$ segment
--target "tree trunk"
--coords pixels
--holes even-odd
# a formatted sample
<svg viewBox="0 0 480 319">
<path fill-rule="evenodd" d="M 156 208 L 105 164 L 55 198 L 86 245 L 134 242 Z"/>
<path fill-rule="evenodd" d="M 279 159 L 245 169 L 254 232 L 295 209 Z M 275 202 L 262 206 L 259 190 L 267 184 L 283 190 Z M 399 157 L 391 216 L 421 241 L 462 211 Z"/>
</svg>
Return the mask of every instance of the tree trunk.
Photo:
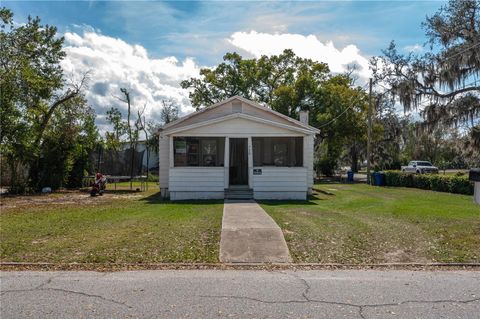
<svg viewBox="0 0 480 319">
<path fill-rule="evenodd" d="M 350 151 L 351 157 L 351 171 L 355 173 L 359 172 L 358 171 L 358 151 L 356 145 L 356 143 L 354 143 L 354 144 L 351 148 L 351 153 Z"/>
</svg>

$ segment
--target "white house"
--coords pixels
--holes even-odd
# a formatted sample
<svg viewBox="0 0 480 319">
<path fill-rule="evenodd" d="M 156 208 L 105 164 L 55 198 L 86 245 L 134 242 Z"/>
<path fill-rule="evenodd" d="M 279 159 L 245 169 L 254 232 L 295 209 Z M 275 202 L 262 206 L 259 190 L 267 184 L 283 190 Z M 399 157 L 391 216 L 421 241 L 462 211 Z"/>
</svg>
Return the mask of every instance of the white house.
<svg viewBox="0 0 480 319">
<path fill-rule="evenodd" d="M 313 157 L 314 139 L 319 130 L 308 125 L 308 112 L 302 112 L 298 121 L 247 99 L 236 96 L 188 115 L 166 125 L 160 130 L 159 147 L 159 180 L 162 196 L 168 197 L 172 200 L 199 199 L 246 198 L 265 199 L 290 199 L 305 200 L 311 191 L 313 183 Z"/>
</svg>

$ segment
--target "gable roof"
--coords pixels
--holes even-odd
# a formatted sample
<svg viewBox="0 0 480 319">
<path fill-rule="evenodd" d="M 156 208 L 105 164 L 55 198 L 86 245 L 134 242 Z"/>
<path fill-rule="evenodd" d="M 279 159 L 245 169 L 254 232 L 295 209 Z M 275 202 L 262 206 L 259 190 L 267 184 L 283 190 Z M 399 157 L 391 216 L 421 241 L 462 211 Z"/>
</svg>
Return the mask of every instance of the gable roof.
<svg viewBox="0 0 480 319">
<path fill-rule="evenodd" d="M 265 112 L 268 112 L 291 123 L 291 127 L 296 127 L 302 130 L 297 130 L 299 131 L 307 132 L 317 134 L 320 132 L 317 128 L 311 126 L 303 123 L 297 120 L 283 114 L 275 111 L 267 107 L 263 106 L 256 102 L 247 99 L 240 96 L 234 96 L 219 102 L 187 115 L 165 125 L 161 130 L 167 131 L 171 127 L 180 124 L 186 120 L 194 117 L 205 112 L 216 108 L 220 106 L 235 100 L 238 100 L 253 107 L 261 110 Z M 244 118 L 252 120 L 256 119 L 255 117 L 244 114 Z M 218 118 L 219 119 L 229 117 L 228 115 Z M 172 130 L 173 131 L 180 130 L 180 126 L 179 128 Z M 276 123 L 273 121 L 267 121 L 269 122 Z M 187 125 L 188 128 L 192 125 Z M 209 122 L 208 120 L 204 122 Z M 199 125 L 202 123 L 198 123 Z"/>
<path fill-rule="evenodd" d="M 248 114 L 242 113 L 233 113 L 228 115 L 192 124 L 178 127 L 174 127 L 170 129 L 166 129 L 163 133 L 172 134 L 177 133 L 194 129 L 215 124 L 222 122 L 231 120 L 236 119 L 243 119 L 258 123 L 265 124 L 270 126 L 288 130 L 304 134 L 312 134 L 317 133 L 309 128 L 295 126 L 282 123 L 274 121 L 253 116 Z"/>
</svg>

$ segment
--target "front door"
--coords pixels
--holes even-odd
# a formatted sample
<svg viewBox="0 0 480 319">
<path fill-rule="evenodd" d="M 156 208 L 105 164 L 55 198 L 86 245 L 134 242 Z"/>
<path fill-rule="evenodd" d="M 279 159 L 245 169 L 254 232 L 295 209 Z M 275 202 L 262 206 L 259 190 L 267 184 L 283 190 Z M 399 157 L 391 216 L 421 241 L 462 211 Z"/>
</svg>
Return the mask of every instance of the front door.
<svg viewBox="0 0 480 319">
<path fill-rule="evenodd" d="M 248 185 L 248 142 L 247 138 L 230 138 L 230 158 L 229 179 L 230 185 Z"/>
</svg>

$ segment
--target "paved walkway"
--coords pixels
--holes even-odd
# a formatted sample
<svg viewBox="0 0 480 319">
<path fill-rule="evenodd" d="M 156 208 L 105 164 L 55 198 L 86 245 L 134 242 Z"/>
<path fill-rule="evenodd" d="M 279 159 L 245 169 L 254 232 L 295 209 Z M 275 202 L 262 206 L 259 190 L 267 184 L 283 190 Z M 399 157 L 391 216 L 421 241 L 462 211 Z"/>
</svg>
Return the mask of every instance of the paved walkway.
<svg viewBox="0 0 480 319">
<path fill-rule="evenodd" d="M 280 228 L 268 214 L 253 200 L 243 201 L 235 201 L 225 200 L 223 215 L 220 249 L 220 262 L 243 263 L 286 263 L 292 261 L 282 232 Z"/>
</svg>

